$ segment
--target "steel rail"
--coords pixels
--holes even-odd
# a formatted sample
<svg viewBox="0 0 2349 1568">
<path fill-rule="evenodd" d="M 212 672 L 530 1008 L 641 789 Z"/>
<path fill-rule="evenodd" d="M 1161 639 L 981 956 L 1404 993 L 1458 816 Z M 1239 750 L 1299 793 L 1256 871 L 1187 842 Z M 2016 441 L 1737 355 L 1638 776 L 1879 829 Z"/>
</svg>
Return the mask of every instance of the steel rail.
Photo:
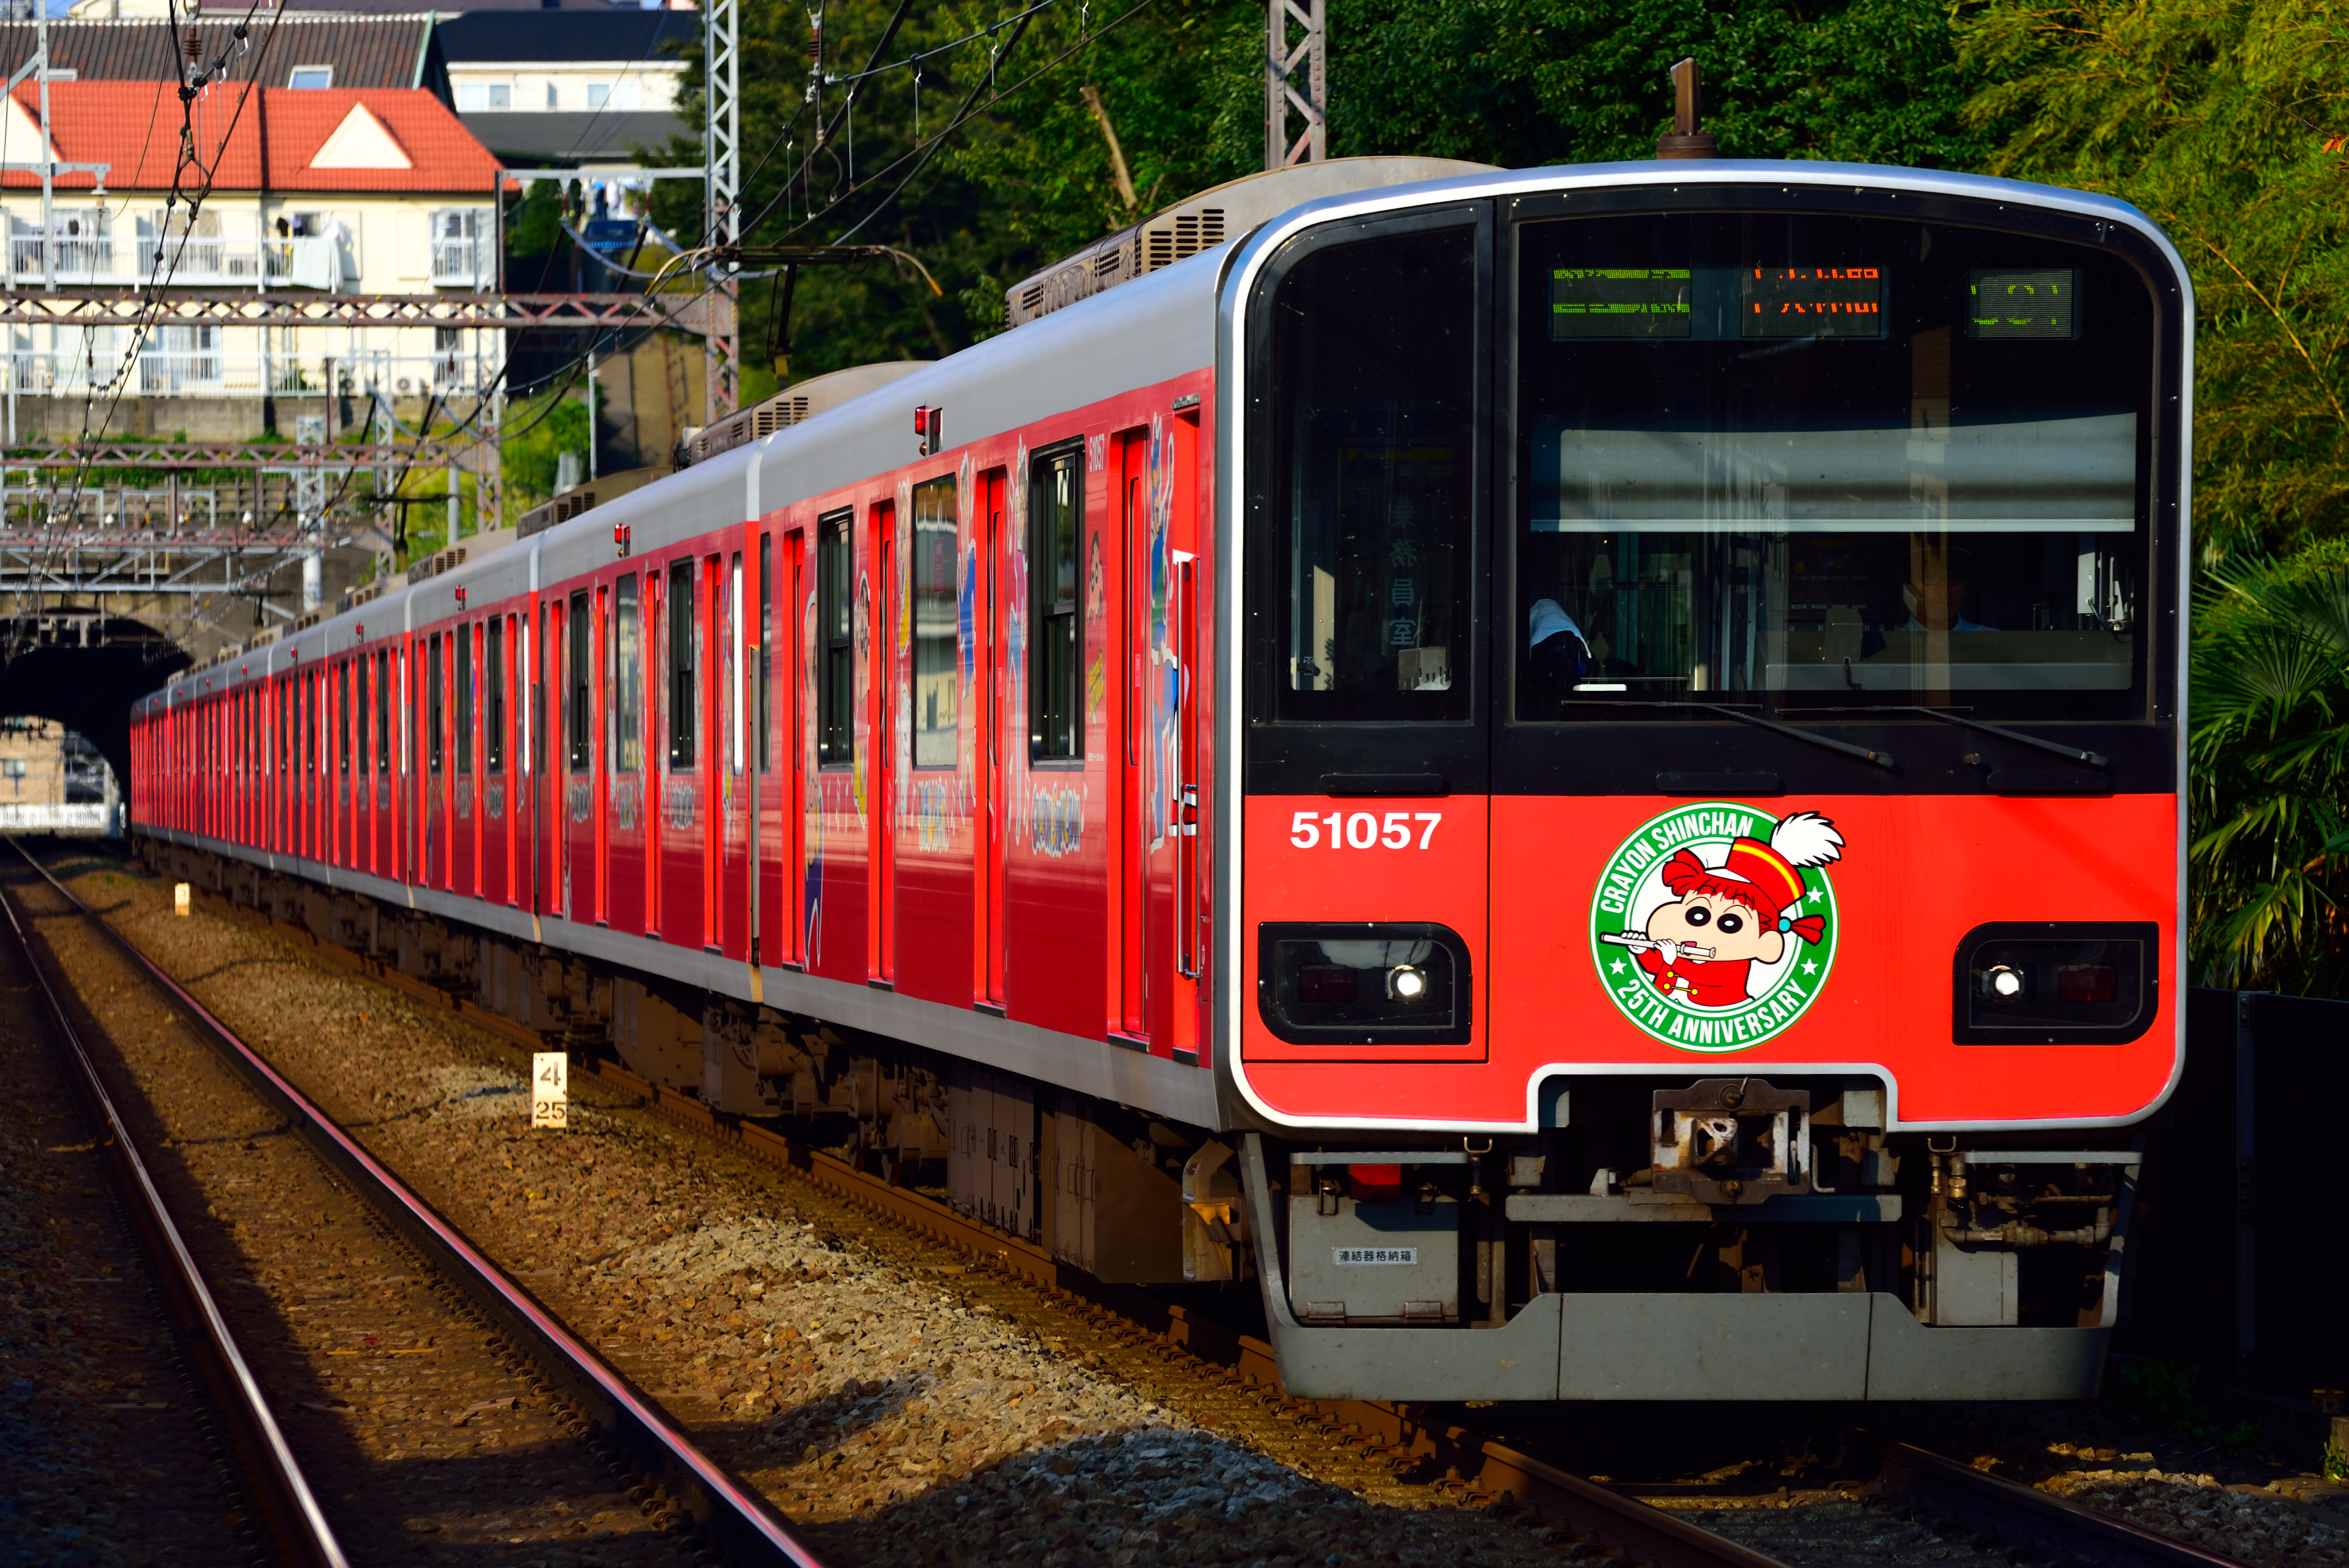
<svg viewBox="0 0 2349 1568">
<path fill-rule="evenodd" d="M 1274 1391 L 1279 1387 L 1272 1346 L 1133 1287 L 1107 1284 L 1060 1261 L 1045 1248 L 957 1212 L 946 1204 L 855 1168 L 848 1161 L 723 1113 L 606 1062 L 595 1061 L 586 1071 L 639 1099 L 656 1114 L 771 1165 L 786 1169 L 837 1197 L 991 1265 L 1047 1293 L 1096 1304 L 1202 1362 L 1228 1368 Z M 1518 1510 L 1566 1524 L 1607 1549 L 1619 1549 L 1658 1568 L 1784 1568 L 1780 1563 L 1657 1509 L 1410 1406 L 1355 1400 L 1286 1400 L 1300 1418 L 1325 1429 L 1350 1432 L 1393 1459 L 1419 1460 L 1457 1478 L 1457 1490 L 1507 1501 Z M 460 1013 L 520 1042 L 523 1027 L 465 1003 Z M 446 1002 L 447 994 L 410 982 Z"/>
<path fill-rule="evenodd" d="M 611 1062 L 593 1058 L 574 1066 L 574 1075 L 597 1078 L 674 1124 L 802 1180 L 861 1209 L 986 1264 L 1049 1295 L 1100 1305 L 1175 1351 L 1257 1383 L 1305 1422 L 1352 1435 L 1394 1459 L 1418 1460 L 1455 1476 L 1457 1491 L 1507 1502 L 1658 1568 L 1785 1568 L 1782 1563 L 1637 1500 L 1557 1469 L 1464 1427 L 1429 1418 L 1416 1407 L 1368 1401 L 1288 1399 L 1279 1396 L 1277 1361 L 1271 1345 L 1134 1287 L 1105 1284 L 1054 1257 L 1047 1248 L 955 1212 L 950 1206 L 864 1171 L 840 1158 L 658 1085 Z M 435 1002 L 526 1051 L 550 1049 L 550 1042 L 527 1026 L 317 938 L 315 934 L 255 910 L 236 912 L 312 949 L 317 955 L 404 992 Z M 97 922 L 154 975 L 161 972 L 106 922 Z"/>
<path fill-rule="evenodd" d="M 110 940 L 348 1183 L 464 1292 L 472 1305 L 531 1357 L 638 1467 L 657 1479 L 705 1535 L 740 1563 L 823 1568 L 785 1517 L 750 1485 L 704 1454 L 662 1408 L 573 1334 L 523 1287 L 506 1276 L 432 1207 L 412 1191 L 131 942 L 87 905 L 13 836 L 17 852 L 85 919 Z"/>
<path fill-rule="evenodd" d="M 2034 1547 L 2054 1561 L 2075 1563 L 2085 1568 L 2245 1568 L 2240 1561 L 2141 1527 L 2066 1500 L 1980 1470 L 1903 1441 L 1868 1439 L 1865 1432 L 1854 1434 L 1878 1443 L 1881 1465 L 1880 1493 L 1925 1509 L 1946 1511 L 2012 1543 Z"/>
<path fill-rule="evenodd" d="M 0 908 L 35 980 L 78 1090 L 97 1126 L 98 1148 L 173 1310 L 210 1384 L 284 1559 L 308 1568 L 348 1568 L 341 1546 L 168 1208 L 16 912 L 14 900 L 0 892 Z"/>
</svg>

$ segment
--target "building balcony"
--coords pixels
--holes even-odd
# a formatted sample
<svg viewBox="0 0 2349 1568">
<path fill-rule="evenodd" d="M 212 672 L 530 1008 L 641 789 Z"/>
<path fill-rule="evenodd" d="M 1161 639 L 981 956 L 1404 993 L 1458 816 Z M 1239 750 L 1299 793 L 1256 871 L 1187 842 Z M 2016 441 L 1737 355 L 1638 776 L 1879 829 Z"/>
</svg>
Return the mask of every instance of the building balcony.
<svg viewBox="0 0 2349 1568">
<path fill-rule="evenodd" d="M 161 241 L 162 263 L 154 262 L 158 242 L 147 237 L 43 238 L 19 235 L 9 238 L 7 284 L 14 289 L 38 285 L 46 280 L 64 284 L 138 287 L 160 280 L 177 285 L 255 288 L 288 286 L 333 291 L 342 286 L 343 268 L 338 241 L 321 236 L 244 240 L 199 239 Z"/>
<path fill-rule="evenodd" d="M 333 385 L 345 396 L 364 397 L 371 387 L 391 400 L 427 396 L 468 397 L 486 391 L 496 378 L 500 366 L 492 356 L 450 352 L 402 356 L 369 351 L 354 359 L 313 355 L 293 356 L 202 346 L 149 346 L 139 355 L 122 393 L 140 397 L 256 398 L 265 397 L 322 397 Z M 0 395 L 28 397 L 78 397 L 114 390 L 107 377 L 120 365 L 119 352 L 23 351 L 0 355 Z"/>
</svg>

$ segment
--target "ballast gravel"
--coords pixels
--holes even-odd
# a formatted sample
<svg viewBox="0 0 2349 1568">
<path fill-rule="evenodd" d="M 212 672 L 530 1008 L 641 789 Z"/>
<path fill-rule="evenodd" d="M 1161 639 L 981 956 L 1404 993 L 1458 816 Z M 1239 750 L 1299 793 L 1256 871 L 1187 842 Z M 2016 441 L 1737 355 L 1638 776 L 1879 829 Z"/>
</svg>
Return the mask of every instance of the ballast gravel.
<svg viewBox="0 0 2349 1568">
<path fill-rule="evenodd" d="M 188 917 L 171 914 L 170 885 L 140 876 L 80 877 L 76 889 L 472 1239 L 791 1517 L 812 1530 L 828 1562 L 854 1564 L 1261 1563 L 1274 1568 L 1318 1564 L 1517 1564 L 1573 1555 L 1573 1538 L 1483 1511 L 1427 1506 L 1434 1494 L 1412 1487 L 1407 1506 L 1351 1468 L 1349 1491 L 1299 1470 L 1340 1470 L 1321 1444 L 1288 1465 L 1197 1422 L 1216 1419 L 1207 1402 L 1180 1412 L 1112 1357 L 1059 1343 L 1033 1313 L 998 1311 L 957 1261 L 622 1101 L 593 1079 L 574 1075 L 568 1130 L 533 1131 L 514 1047 L 436 1006 L 336 966 L 299 941 L 202 896 Z"/>
<path fill-rule="evenodd" d="M 2069 1472 L 2041 1482 L 2039 1489 L 2117 1516 L 2131 1522 L 2262 1568 L 2330 1568 L 2349 1563 L 2349 1530 L 2340 1511 L 2248 1486 L 2224 1487 L 2212 1475 L 2104 1469 Z"/>
</svg>

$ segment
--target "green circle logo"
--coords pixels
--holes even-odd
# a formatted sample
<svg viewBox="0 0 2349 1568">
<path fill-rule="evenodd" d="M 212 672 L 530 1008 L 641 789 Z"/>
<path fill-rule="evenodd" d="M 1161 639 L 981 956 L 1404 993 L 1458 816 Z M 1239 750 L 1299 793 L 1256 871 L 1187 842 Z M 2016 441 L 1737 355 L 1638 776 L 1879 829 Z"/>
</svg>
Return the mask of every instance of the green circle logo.
<svg viewBox="0 0 2349 1568">
<path fill-rule="evenodd" d="M 1685 804 L 1649 820 L 1621 843 L 1600 872 L 1591 908 L 1591 952 L 1599 979 L 1618 1009 L 1642 1031 L 1672 1047 L 1713 1055 L 1747 1049 L 1785 1033 L 1806 1010 L 1828 983 L 1837 948 L 1840 915 L 1826 866 L 1840 859 L 1844 840 L 1830 820 L 1805 810 L 1780 818 L 1751 806 L 1716 801 Z"/>
</svg>

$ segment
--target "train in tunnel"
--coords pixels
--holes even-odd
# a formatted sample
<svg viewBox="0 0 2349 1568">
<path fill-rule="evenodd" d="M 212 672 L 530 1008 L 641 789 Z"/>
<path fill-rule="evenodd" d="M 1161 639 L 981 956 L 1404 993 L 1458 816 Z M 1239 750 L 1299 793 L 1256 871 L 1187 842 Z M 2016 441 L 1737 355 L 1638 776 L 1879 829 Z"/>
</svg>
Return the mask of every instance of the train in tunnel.
<svg viewBox="0 0 2349 1568">
<path fill-rule="evenodd" d="M 952 356 L 738 414 L 691 467 L 510 545 L 396 579 L 176 676 L 132 713 L 131 831 L 152 861 L 740 1116 L 823 1119 L 863 1161 L 1106 1279 L 1220 1297 L 1260 1313 L 1294 1394 L 1393 1399 L 2065 1399 L 2094 1395 L 2120 1308 L 2142 1138 L 2182 1070 L 2183 720 L 2192 290 L 2177 252 L 2146 215 L 2108 197 L 1920 170 L 1732 160 L 1503 170 L 1390 159 L 1331 160 L 1212 190 L 1014 286 L 1003 332 Z"/>
</svg>

